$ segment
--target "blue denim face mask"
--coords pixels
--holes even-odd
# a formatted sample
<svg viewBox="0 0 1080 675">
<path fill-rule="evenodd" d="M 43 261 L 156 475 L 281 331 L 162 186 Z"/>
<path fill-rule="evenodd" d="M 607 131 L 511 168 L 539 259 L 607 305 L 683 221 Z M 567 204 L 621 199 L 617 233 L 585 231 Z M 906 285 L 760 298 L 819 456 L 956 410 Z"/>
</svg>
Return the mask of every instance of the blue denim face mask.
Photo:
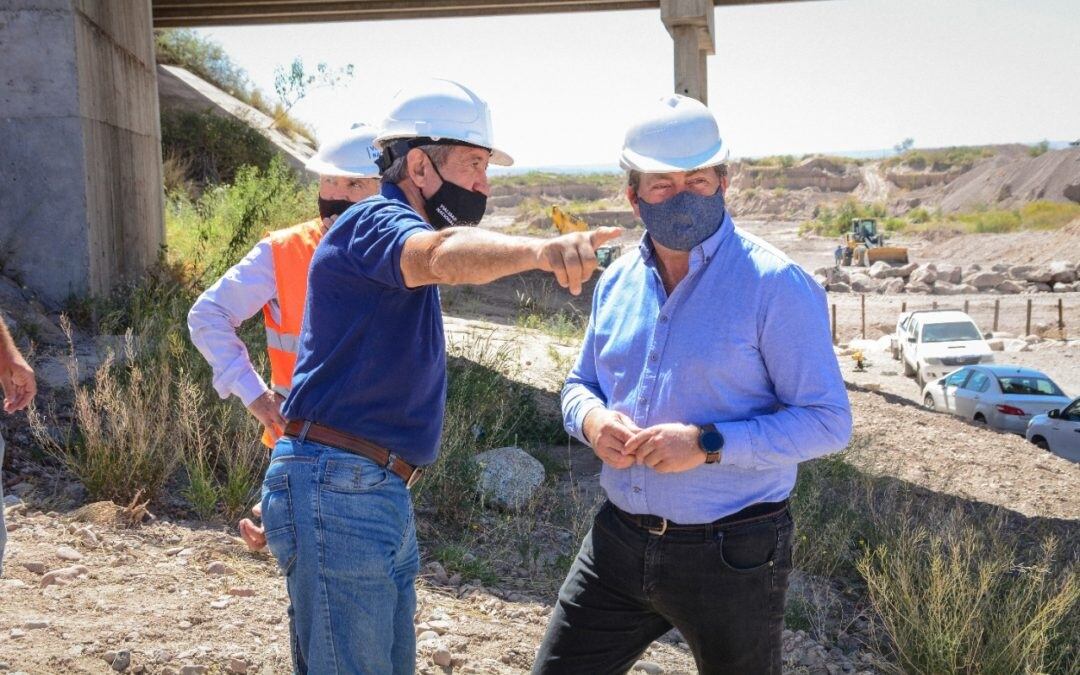
<svg viewBox="0 0 1080 675">
<path fill-rule="evenodd" d="M 682 251 L 689 251 L 713 234 L 719 229 L 724 217 L 725 204 L 722 190 L 718 188 L 715 194 L 710 196 L 701 196 L 688 191 L 683 191 L 658 204 L 650 204 L 639 198 L 638 203 L 641 218 L 649 235 L 657 243 L 667 248 Z"/>
</svg>

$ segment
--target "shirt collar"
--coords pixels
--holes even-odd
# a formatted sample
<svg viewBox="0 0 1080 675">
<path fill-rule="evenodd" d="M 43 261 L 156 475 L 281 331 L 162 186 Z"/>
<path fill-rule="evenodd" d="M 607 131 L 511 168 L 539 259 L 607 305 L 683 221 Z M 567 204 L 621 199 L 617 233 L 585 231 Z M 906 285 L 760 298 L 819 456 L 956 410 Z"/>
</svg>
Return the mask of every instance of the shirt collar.
<svg viewBox="0 0 1080 675">
<path fill-rule="evenodd" d="M 734 230 L 734 225 L 726 209 L 719 229 L 692 249 L 690 253 L 690 265 L 691 269 L 711 259 L 716 253 L 724 241 Z M 640 254 L 644 262 L 649 265 L 653 264 L 654 250 L 651 240 L 646 230 L 638 244 Z"/>
<path fill-rule="evenodd" d="M 381 183 L 380 193 L 383 197 L 401 202 L 411 207 L 405 194 L 396 184 L 387 182 Z"/>
</svg>

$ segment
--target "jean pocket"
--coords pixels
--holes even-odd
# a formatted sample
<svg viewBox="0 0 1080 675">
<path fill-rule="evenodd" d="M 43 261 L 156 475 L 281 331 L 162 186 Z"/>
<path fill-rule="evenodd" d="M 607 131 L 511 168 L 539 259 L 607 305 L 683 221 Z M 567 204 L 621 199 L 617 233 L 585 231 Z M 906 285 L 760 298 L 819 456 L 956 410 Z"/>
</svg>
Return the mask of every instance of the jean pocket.
<svg viewBox="0 0 1080 675">
<path fill-rule="evenodd" d="M 716 543 L 720 560 L 725 567 L 735 572 L 750 573 L 771 567 L 775 561 L 780 541 L 779 523 L 769 520 L 719 532 L 716 536 Z"/>
<path fill-rule="evenodd" d="M 263 484 L 262 507 L 262 520 L 268 547 L 276 560 L 280 570 L 286 576 L 291 572 L 296 560 L 297 545 L 289 479 L 286 473 L 266 477 Z"/>
<path fill-rule="evenodd" d="M 369 491 L 386 483 L 389 478 L 389 472 L 365 457 L 327 459 L 319 481 L 321 489 L 341 493 L 361 493 Z"/>
</svg>

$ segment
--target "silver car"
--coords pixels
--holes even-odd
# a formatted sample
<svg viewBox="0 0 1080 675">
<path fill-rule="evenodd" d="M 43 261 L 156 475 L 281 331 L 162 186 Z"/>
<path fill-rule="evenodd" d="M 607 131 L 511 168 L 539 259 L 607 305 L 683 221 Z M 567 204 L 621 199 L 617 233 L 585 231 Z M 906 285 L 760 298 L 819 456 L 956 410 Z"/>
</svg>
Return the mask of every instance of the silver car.
<svg viewBox="0 0 1080 675">
<path fill-rule="evenodd" d="M 1074 462 L 1080 462 L 1080 397 L 1062 409 L 1055 409 L 1032 418 L 1028 425 L 1026 438 L 1037 446 Z"/>
<path fill-rule="evenodd" d="M 1001 364 L 964 367 L 929 383 L 923 388 L 923 403 L 929 409 L 952 413 L 965 419 L 997 429 L 1024 435 L 1032 417 L 1069 404 L 1070 400 L 1055 382 L 1043 373 L 1033 369 Z"/>
</svg>

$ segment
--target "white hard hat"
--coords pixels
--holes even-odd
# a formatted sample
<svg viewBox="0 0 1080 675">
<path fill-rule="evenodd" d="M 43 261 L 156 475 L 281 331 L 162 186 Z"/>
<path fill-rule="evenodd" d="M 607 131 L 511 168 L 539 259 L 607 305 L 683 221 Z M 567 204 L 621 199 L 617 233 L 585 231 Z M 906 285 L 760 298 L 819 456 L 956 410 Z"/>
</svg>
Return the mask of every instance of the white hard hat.
<svg viewBox="0 0 1080 675">
<path fill-rule="evenodd" d="M 305 168 L 319 175 L 338 176 L 353 178 L 377 178 L 381 174 L 376 162 L 380 154 L 374 143 L 378 130 L 371 126 L 363 123 L 356 123 L 344 134 L 321 145 L 318 152 L 306 162 Z"/>
<path fill-rule="evenodd" d="M 676 94 L 659 99 L 648 108 L 626 133 L 619 165 L 625 169 L 648 173 L 685 172 L 719 164 L 726 160 L 727 150 L 720 136 L 716 118 L 706 106 L 696 99 Z"/>
<path fill-rule="evenodd" d="M 383 151 L 393 140 L 415 138 L 430 138 L 437 141 L 454 140 L 490 150 L 492 164 L 509 166 L 513 164 L 512 157 L 494 146 L 490 112 L 487 103 L 466 87 L 453 81 L 441 79 L 430 79 L 402 89 L 396 95 L 378 136 L 375 140 L 377 146 Z"/>
</svg>

